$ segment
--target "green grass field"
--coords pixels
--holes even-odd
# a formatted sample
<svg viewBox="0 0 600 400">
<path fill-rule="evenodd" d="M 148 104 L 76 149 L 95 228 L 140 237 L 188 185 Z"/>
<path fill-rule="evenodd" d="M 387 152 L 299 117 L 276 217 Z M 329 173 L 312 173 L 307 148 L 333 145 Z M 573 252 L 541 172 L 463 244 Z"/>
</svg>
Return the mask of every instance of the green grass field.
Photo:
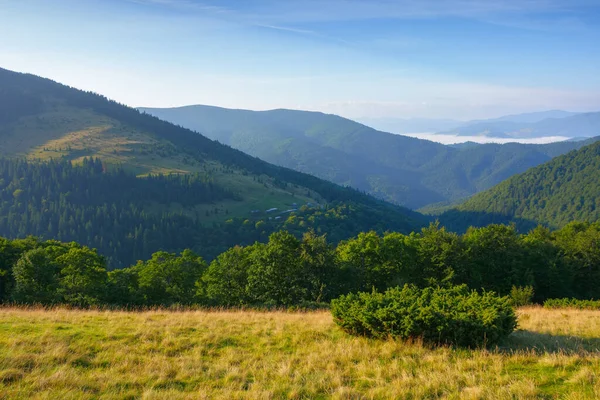
<svg viewBox="0 0 600 400">
<path fill-rule="evenodd" d="M 421 344 L 390 340 L 380 341 L 348 336 L 337 328 L 328 312 L 295 313 L 240 311 L 158 311 L 136 312 L 54 310 L 3 308 L 0 312 L 0 398 L 21 399 L 135 399 L 186 399 L 209 398 L 232 399 L 327 398 L 350 399 L 419 399 L 430 398 L 467 399 L 535 399 L 542 398 L 589 399 L 600 398 L 600 311 L 528 309 L 519 310 L 520 330 L 514 333 L 503 347 L 490 350 L 473 350 L 425 347 Z"/>
</svg>

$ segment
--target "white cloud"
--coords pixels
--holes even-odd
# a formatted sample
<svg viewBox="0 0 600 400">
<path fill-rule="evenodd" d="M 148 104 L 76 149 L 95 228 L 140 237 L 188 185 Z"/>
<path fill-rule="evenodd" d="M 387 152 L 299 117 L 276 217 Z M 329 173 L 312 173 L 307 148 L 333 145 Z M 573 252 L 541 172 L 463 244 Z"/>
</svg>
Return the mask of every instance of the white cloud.
<svg viewBox="0 0 600 400">
<path fill-rule="evenodd" d="M 461 136 L 427 133 L 405 133 L 401 136 L 406 136 L 433 141 L 444 144 L 453 144 L 469 142 L 473 142 L 482 144 L 489 143 L 497 143 L 501 144 L 512 143 L 537 144 L 544 144 L 563 141 L 569 139 L 568 137 L 558 136 L 553 136 L 528 139 L 499 138 L 480 136 Z"/>
</svg>

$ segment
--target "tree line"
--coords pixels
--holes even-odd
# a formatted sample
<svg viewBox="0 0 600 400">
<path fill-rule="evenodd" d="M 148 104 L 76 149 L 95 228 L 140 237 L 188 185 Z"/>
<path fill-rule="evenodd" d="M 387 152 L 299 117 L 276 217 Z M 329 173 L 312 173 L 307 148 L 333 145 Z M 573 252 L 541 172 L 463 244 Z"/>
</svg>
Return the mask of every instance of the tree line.
<svg viewBox="0 0 600 400">
<path fill-rule="evenodd" d="M 334 201 L 323 207 L 303 207 L 278 219 L 261 216 L 251 216 L 207 221 L 209 210 L 225 211 L 216 208 L 223 201 L 243 201 L 239 194 L 215 184 L 209 174 L 158 175 L 139 178 L 121 168 L 107 169 L 100 159 L 85 158 L 81 165 L 73 165 L 69 160 L 55 160 L 39 163 L 16 159 L 0 159 L 0 235 L 12 238 L 21 238 L 31 235 L 68 242 L 73 241 L 99 250 L 107 259 L 109 269 L 121 268 L 150 257 L 155 251 L 181 252 L 188 247 L 210 260 L 235 244 L 244 245 L 267 240 L 271 233 L 284 228 L 300 237 L 310 227 L 319 233 L 327 233 L 332 241 L 341 241 L 369 228 L 382 232 L 387 228 L 407 232 L 417 225 L 416 221 L 408 222 L 405 216 L 392 210 L 384 203 L 371 205 L 347 199 L 342 202 Z M 197 205 L 205 206 L 198 212 Z"/>
<path fill-rule="evenodd" d="M 419 287 L 448 287 L 465 283 L 471 289 L 493 291 L 505 296 L 517 287 L 533 287 L 534 301 L 541 302 L 549 298 L 599 298 L 600 292 L 600 224 L 575 222 L 554 233 L 541 226 L 525 234 L 519 234 L 514 226 L 498 225 L 470 229 L 463 235 L 452 233 L 435 224 L 411 234 L 366 232 L 334 245 L 325 236 L 309 231 L 300 238 L 284 230 L 271 234 L 267 242 L 229 248 L 209 263 L 189 249 L 178 253 L 155 252 L 147 261 L 139 261 L 130 267 L 108 271 L 106 261 L 97 251 L 73 242 L 44 241 L 34 238 L 0 240 L 0 299 L 5 302 L 54 304 L 63 303 L 81 306 L 110 304 L 120 306 L 160 306 L 200 304 L 210 306 L 286 306 L 323 304 L 346 293 L 378 291 L 409 284 Z"/>
</svg>

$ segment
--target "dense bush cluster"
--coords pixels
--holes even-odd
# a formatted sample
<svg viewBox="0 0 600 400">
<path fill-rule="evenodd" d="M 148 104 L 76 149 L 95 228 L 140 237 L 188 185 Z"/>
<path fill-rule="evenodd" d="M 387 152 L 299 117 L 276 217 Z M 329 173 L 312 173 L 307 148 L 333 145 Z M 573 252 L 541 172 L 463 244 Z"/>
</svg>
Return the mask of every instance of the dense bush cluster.
<svg viewBox="0 0 600 400">
<path fill-rule="evenodd" d="M 559 299 L 549 299 L 543 302 L 543 306 L 550 309 L 565 308 L 587 309 L 592 310 L 600 310 L 600 300 L 585 300 L 569 298 L 563 298 Z"/>
<path fill-rule="evenodd" d="M 336 323 L 348 333 L 378 338 L 395 337 L 405 339 L 422 339 L 425 343 L 440 344 L 447 344 L 470 347 L 494 345 L 511 333 L 516 328 L 516 319 L 511 300 L 507 297 L 500 297 L 492 292 L 477 293 L 468 289 L 466 285 L 447 288 L 431 287 L 421 289 L 413 285 L 406 285 L 402 288 L 393 288 L 383 292 L 348 294 L 332 301 L 332 314 Z"/>
<path fill-rule="evenodd" d="M 108 271 L 106 260 L 97 251 L 78 244 L 34 239 L 0 240 L 0 300 L 33 303 L 144 305 L 199 304 L 217 306 L 294 306 L 329 302 L 341 295 L 359 292 L 383 291 L 408 284 L 418 287 L 448 287 L 465 284 L 472 289 L 493 291 L 503 296 L 510 295 L 515 305 L 544 301 L 549 298 L 600 298 L 600 286 L 600 224 L 573 223 L 555 233 L 539 227 L 526 235 L 518 234 L 514 227 L 499 225 L 470 229 L 464 236 L 451 233 L 434 224 L 420 232 L 411 234 L 366 232 L 335 246 L 323 236 L 310 231 L 299 238 L 286 230 L 271 234 L 266 243 L 257 242 L 247 246 L 236 246 L 222 253 L 209 263 L 191 250 L 184 250 L 178 253 L 158 251 L 148 261 L 139 261 L 130 267 Z"/>
</svg>

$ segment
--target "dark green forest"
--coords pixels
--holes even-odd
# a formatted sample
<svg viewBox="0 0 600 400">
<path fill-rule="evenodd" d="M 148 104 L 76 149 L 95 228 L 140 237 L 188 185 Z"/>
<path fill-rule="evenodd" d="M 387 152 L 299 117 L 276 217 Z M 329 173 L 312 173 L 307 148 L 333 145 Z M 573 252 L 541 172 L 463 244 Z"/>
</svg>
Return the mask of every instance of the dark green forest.
<svg viewBox="0 0 600 400">
<path fill-rule="evenodd" d="M 515 176 L 489 190 L 476 195 L 456 208 L 440 216 L 440 220 L 447 226 L 460 231 L 472 225 L 482 226 L 491 223 L 505 223 L 514 222 L 522 229 L 527 229 L 538 224 L 543 224 L 552 228 L 560 228 L 574 220 L 596 222 L 600 217 L 600 143 L 595 143 L 555 158 L 547 163 Z"/>
<path fill-rule="evenodd" d="M 541 302 L 549 298 L 599 298 L 600 292 L 600 224 L 574 222 L 555 232 L 539 227 L 524 235 L 517 232 L 514 226 L 498 225 L 469 229 L 463 236 L 451 233 L 435 224 L 411 234 L 365 232 L 335 245 L 324 236 L 309 231 L 300 238 L 284 230 L 272 233 L 267 242 L 233 247 L 219 255 L 210 263 L 192 250 L 184 250 L 179 253 L 159 251 L 127 268 L 108 271 L 106 259 L 94 249 L 72 242 L 45 241 L 34 238 L 0 240 L 0 284 L 2 301 L 9 302 L 53 304 L 64 303 L 79 306 L 102 305 L 129 306 L 162 306 L 199 304 L 209 306 L 306 306 L 325 303 L 343 294 L 358 292 L 384 291 L 390 288 L 410 284 L 416 287 L 450 287 L 464 283 L 472 289 L 490 291 L 505 295 L 521 288 L 532 287 L 534 301 Z"/>
<path fill-rule="evenodd" d="M 333 201 L 326 206 L 301 207 L 293 212 L 268 217 L 263 213 L 245 218 L 224 218 L 223 222 L 204 222 L 207 212 L 198 212 L 193 208 L 198 204 L 208 204 L 223 199 L 237 199 L 237 194 L 212 183 L 209 177 L 196 174 L 155 176 L 139 178 L 121 169 L 107 170 L 99 159 L 84 159 L 82 165 L 73 165 L 66 160 L 43 163 L 32 163 L 21 160 L 0 159 L 0 235 L 15 238 L 31 235 L 64 241 L 75 241 L 97 249 L 108 259 L 110 269 L 129 265 L 160 250 L 179 252 L 188 247 L 210 259 L 237 243 L 243 245 L 266 240 L 271 232 L 284 228 L 300 237 L 309 227 L 320 233 L 327 233 L 331 239 L 337 241 L 348 238 L 368 229 L 379 231 L 394 230 L 409 232 L 413 227 L 403 214 L 394 212 L 394 207 L 381 202 L 361 203 L 362 194 L 349 190 L 345 202 Z M 168 207 L 174 203 L 180 205 L 175 212 Z"/>
</svg>

